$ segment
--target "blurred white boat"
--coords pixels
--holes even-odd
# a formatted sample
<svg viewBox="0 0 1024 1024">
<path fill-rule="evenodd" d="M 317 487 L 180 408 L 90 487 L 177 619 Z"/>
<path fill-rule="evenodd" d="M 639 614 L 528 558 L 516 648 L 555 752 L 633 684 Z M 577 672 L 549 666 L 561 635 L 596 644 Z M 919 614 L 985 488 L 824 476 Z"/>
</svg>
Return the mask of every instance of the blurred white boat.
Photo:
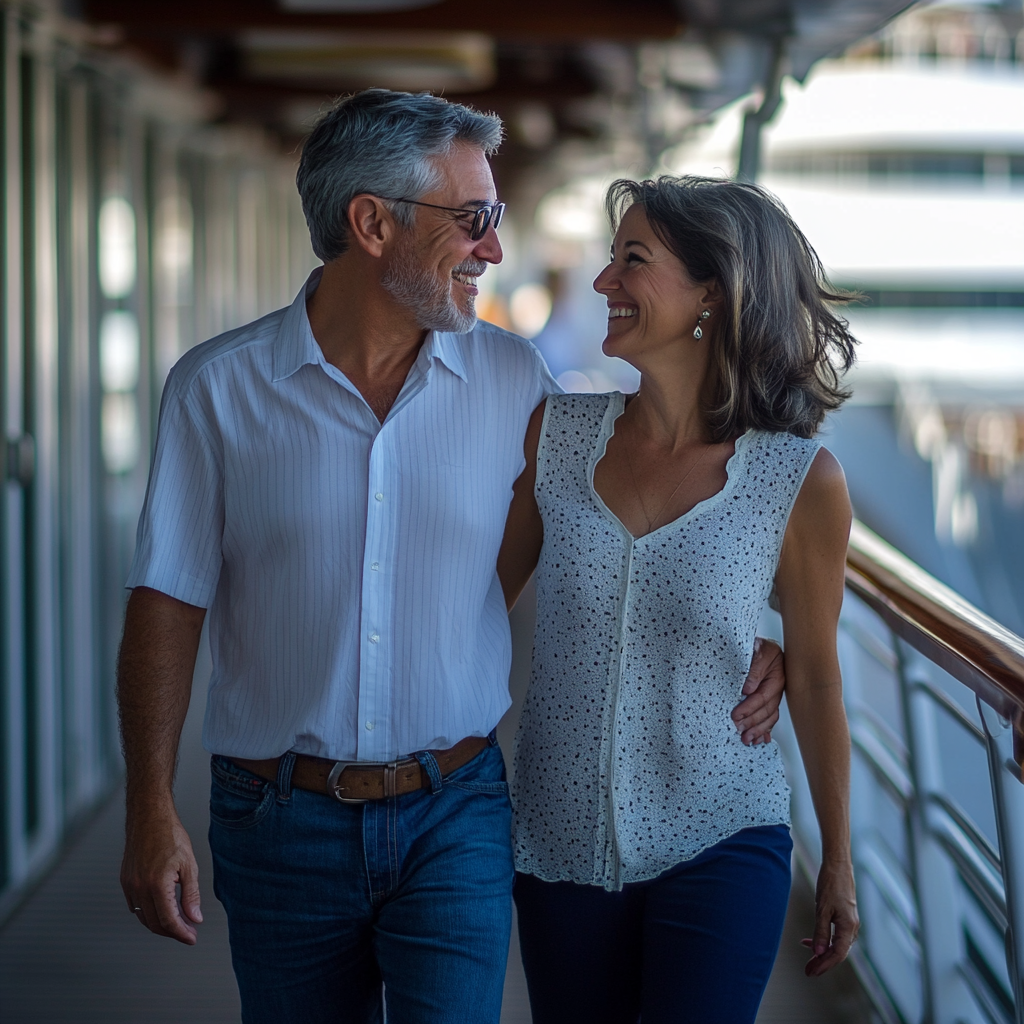
<svg viewBox="0 0 1024 1024">
<path fill-rule="evenodd" d="M 904 52 L 821 62 L 803 85 L 788 80 L 781 112 L 764 133 L 762 182 L 782 199 L 815 247 L 835 285 L 866 291 L 867 305 L 851 309 L 851 318 L 862 340 L 857 379 L 882 376 L 989 384 L 1009 399 L 1008 389 L 1024 387 L 1024 63 L 1007 59 L 932 59 L 906 43 L 914 33 L 903 27 Z M 732 176 L 736 167 L 740 122 L 750 99 L 727 108 L 713 123 L 664 156 L 662 165 L 669 171 Z M 928 25 L 941 24 L 942 10 L 931 6 L 918 14 L 917 39 Z M 960 32 L 960 50 L 970 52 L 970 38 Z"/>
</svg>

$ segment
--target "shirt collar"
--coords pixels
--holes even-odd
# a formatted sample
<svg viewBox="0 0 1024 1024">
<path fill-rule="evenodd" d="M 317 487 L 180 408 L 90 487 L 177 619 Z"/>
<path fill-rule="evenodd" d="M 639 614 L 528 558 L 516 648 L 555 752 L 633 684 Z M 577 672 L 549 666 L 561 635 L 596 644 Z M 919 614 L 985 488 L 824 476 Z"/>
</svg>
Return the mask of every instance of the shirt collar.
<svg viewBox="0 0 1024 1024">
<path fill-rule="evenodd" d="M 273 379 L 275 383 L 292 375 L 303 365 L 320 363 L 322 355 L 309 324 L 306 308 L 306 301 L 319 284 L 324 268 L 318 266 L 311 273 L 281 321 L 273 355 Z"/>
<path fill-rule="evenodd" d="M 432 361 L 436 359 L 443 363 L 450 371 L 468 383 L 468 377 L 462 350 L 461 336 L 447 332 L 430 331 L 423 345 L 423 354 L 427 360 Z"/>
<path fill-rule="evenodd" d="M 319 284 L 324 268 L 318 267 L 311 273 L 281 321 L 273 356 L 273 379 L 275 383 L 292 375 L 303 365 L 323 363 L 322 353 L 312 333 L 306 309 L 306 301 Z M 429 331 L 419 357 L 429 364 L 436 358 L 452 372 L 468 383 L 468 378 L 459 335 L 446 332 Z"/>
</svg>

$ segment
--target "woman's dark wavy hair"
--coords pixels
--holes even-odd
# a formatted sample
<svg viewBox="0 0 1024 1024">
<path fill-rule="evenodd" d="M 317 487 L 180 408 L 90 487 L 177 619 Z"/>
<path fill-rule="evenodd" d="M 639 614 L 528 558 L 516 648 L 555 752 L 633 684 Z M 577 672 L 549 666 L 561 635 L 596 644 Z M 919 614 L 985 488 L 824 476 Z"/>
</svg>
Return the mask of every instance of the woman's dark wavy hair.
<svg viewBox="0 0 1024 1024">
<path fill-rule="evenodd" d="M 704 330 L 712 348 L 713 384 L 705 415 L 715 441 L 725 441 L 750 428 L 810 437 L 817 431 L 827 413 L 838 408 L 851 392 L 841 387 L 841 377 L 853 364 L 856 340 L 849 331 L 847 321 L 834 313 L 829 304 L 848 302 L 857 296 L 838 292 L 827 281 L 819 258 L 779 200 L 761 186 L 689 175 L 640 181 L 617 179 L 608 190 L 606 205 L 614 229 L 629 206 L 641 205 L 653 230 L 697 282 L 717 281 L 723 300 L 721 309 Z"/>
</svg>

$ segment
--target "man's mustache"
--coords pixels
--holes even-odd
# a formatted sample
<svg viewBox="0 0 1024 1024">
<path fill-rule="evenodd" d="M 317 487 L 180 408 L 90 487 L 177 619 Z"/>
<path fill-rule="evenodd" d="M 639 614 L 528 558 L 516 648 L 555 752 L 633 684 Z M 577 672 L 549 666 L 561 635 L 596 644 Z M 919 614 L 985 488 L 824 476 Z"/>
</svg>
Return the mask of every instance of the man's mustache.
<svg viewBox="0 0 1024 1024">
<path fill-rule="evenodd" d="M 467 260 L 452 269 L 452 273 L 475 277 L 482 275 L 488 266 L 487 262 L 471 260 Z"/>
</svg>

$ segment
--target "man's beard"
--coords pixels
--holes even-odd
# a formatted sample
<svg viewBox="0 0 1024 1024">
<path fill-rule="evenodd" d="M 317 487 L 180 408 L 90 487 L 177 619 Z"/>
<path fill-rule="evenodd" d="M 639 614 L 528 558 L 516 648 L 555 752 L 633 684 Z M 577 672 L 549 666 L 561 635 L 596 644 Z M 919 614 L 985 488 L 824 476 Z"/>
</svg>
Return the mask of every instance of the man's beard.
<svg viewBox="0 0 1024 1024">
<path fill-rule="evenodd" d="M 394 252 L 392 260 L 381 281 L 383 286 L 397 302 L 414 312 L 419 328 L 427 330 L 442 331 L 460 334 L 467 333 L 473 329 L 477 320 L 473 296 L 469 296 L 469 308 L 465 313 L 459 308 L 451 294 L 452 278 L 444 279 L 420 263 L 411 245 L 404 243 Z M 477 276 L 486 269 L 486 264 L 473 260 L 466 260 L 451 272 Z"/>
</svg>

